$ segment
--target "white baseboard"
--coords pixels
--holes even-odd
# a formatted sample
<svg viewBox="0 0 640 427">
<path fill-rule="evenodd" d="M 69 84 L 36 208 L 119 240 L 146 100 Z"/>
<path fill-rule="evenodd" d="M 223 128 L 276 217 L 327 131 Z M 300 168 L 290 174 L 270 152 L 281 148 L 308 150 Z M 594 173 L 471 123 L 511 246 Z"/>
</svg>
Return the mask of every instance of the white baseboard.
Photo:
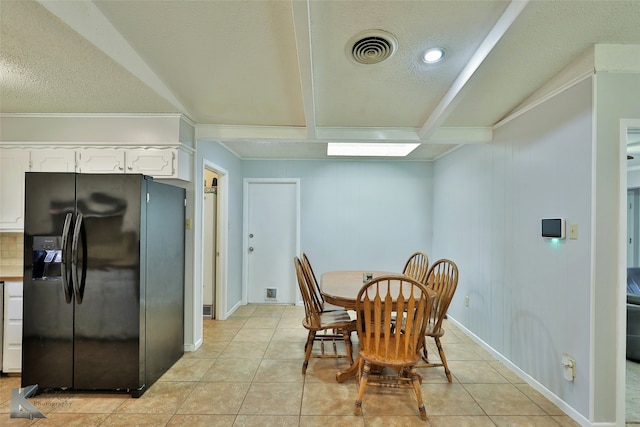
<svg viewBox="0 0 640 427">
<path fill-rule="evenodd" d="M 485 350 L 502 362 L 509 369 L 546 398 L 553 403 L 575 421 L 584 427 L 615 427 L 615 423 L 592 423 L 568 404 L 514 364 L 500 353 L 494 349 L 468 329 L 450 316 L 446 318 Z"/>
</svg>

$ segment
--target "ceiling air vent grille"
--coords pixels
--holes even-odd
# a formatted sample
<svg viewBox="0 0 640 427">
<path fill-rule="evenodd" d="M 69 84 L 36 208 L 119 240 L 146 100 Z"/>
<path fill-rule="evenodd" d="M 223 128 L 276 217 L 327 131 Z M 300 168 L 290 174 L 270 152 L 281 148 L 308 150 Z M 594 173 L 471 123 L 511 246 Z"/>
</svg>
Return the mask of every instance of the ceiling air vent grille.
<svg viewBox="0 0 640 427">
<path fill-rule="evenodd" d="M 381 30 L 374 30 L 358 34 L 351 39 L 347 46 L 350 55 L 356 62 L 367 65 L 380 63 L 391 57 L 395 52 L 397 48 L 397 41 L 393 35 Z"/>
</svg>

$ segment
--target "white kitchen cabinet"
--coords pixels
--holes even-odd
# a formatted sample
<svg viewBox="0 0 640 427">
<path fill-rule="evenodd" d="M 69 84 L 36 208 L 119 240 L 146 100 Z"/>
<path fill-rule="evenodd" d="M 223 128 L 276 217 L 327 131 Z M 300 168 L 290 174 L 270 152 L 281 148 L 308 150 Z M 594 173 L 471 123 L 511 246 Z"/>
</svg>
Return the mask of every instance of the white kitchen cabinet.
<svg viewBox="0 0 640 427">
<path fill-rule="evenodd" d="M 182 178 L 182 174 L 178 176 L 177 169 L 176 148 L 133 148 L 129 149 L 85 149 L 77 151 L 78 161 L 78 171 L 82 173 L 134 173 L 147 175 L 160 178 Z"/>
<path fill-rule="evenodd" d="M 36 149 L 31 151 L 31 171 L 36 172 L 75 172 L 76 168 L 76 149 L 58 148 L 54 149 Z"/>
<path fill-rule="evenodd" d="M 142 148 L 138 147 L 108 147 L 85 148 L 69 146 L 59 148 L 54 146 L 25 147 L 13 146 L 0 148 L 0 231 L 22 231 L 24 226 L 24 173 L 28 171 L 41 172 L 119 173 L 137 173 L 159 178 L 171 178 L 190 181 L 191 165 L 193 152 L 175 146 Z"/>
<path fill-rule="evenodd" d="M 77 150 L 78 172 L 83 173 L 125 173 L 125 150 L 109 149 L 80 149 L 82 150 Z"/>
<path fill-rule="evenodd" d="M 3 353 L 2 364 L 2 372 L 7 373 L 17 373 L 21 372 L 22 360 L 22 330 L 23 308 L 23 283 L 15 281 L 5 281 L 4 286 L 4 324 L 2 349 Z"/>
<path fill-rule="evenodd" d="M 138 173 L 158 177 L 174 177 L 176 172 L 175 161 L 175 150 L 171 149 L 129 149 L 126 153 L 126 173 Z"/>
<path fill-rule="evenodd" d="M 24 173 L 30 169 L 30 154 L 29 150 L 17 148 L 2 148 L 0 151 L 0 230 L 7 231 L 21 231 L 24 226 Z"/>
</svg>

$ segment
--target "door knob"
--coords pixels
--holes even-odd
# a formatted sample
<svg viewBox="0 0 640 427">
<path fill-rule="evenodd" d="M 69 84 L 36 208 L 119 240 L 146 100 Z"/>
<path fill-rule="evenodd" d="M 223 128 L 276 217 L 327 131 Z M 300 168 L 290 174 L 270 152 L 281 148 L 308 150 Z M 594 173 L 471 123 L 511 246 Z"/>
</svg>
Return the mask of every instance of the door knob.
<svg viewBox="0 0 640 427">
<path fill-rule="evenodd" d="M 252 252 L 253 252 L 254 248 L 253 247 L 249 247 L 249 251 Z"/>
</svg>

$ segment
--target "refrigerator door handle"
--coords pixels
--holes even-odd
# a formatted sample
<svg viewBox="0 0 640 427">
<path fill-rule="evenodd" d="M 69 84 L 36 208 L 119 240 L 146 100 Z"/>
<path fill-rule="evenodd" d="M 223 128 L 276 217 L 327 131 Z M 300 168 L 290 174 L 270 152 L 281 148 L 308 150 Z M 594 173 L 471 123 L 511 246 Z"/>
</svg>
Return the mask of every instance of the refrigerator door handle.
<svg viewBox="0 0 640 427">
<path fill-rule="evenodd" d="M 69 255 L 67 250 L 68 246 L 69 233 L 72 219 L 72 213 L 67 213 L 65 217 L 62 234 L 62 245 L 61 270 L 62 284 L 65 296 L 66 303 L 72 303 L 73 291 L 72 283 L 70 279 L 70 266 L 68 263 L 68 257 Z"/>
<path fill-rule="evenodd" d="M 81 304 L 82 302 L 85 284 L 86 274 L 86 233 L 84 229 L 83 216 L 80 212 L 76 217 L 76 222 L 73 234 L 72 247 L 72 267 L 73 286 L 77 304 Z M 78 246 L 80 238 L 82 239 L 83 259 L 82 268 L 83 272 L 80 281 L 78 275 Z"/>
</svg>

